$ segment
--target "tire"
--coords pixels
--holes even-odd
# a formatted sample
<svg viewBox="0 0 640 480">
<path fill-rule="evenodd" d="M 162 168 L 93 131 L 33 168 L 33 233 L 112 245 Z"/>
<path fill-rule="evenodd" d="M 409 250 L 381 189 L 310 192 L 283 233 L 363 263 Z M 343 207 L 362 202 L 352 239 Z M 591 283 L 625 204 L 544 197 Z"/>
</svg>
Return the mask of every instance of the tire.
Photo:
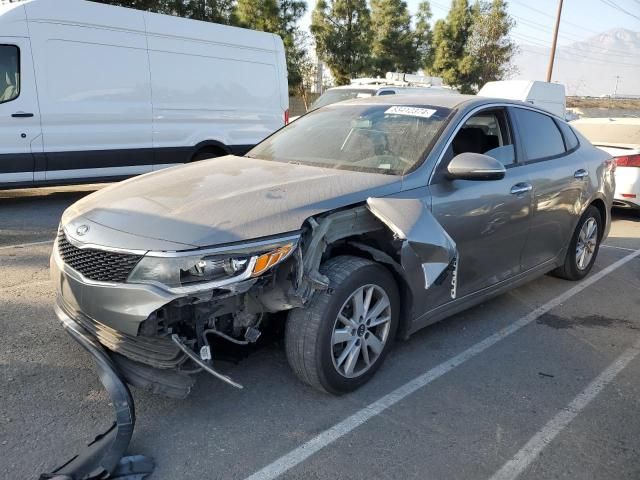
<svg viewBox="0 0 640 480">
<path fill-rule="evenodd" d="M 355 390 L 368 381 L 380 367 L 392 345 L 399 324 L 399 293 L 395 279 L 385 267 L 365 259 L 349 256 L 340 256 L 330 259 L 319 270 L 330 279 L 330 290 L 316 293 L 305 308 L 290 310 L 285 329 L 285 346 L 288 362 L 300 380 L 321 391 L 339 395 Z M 345 318 L 358 317 L 356 309 L 357 299 L 361 299 L 363 308 L 369 294 L 371 308 L 363 310 L 371 315 L 375 324 L 367 325 L 366 318 L 360 323 L 347 323 L 337 318 L 341 312 Z M 358 352 L 353 355 L 345 353 L 350 348 L 349 352 Z"/>
<path fill-rule="evenodd" d="M 219 148 L 213 147 L 208 147 L 198 151 L 192 156 L 191 162 L 194 162 L 214 158 L 220 157 L 226 155 L 226 152 Z"/>
<path fill-rule="evenodd" d="M 596 259 L 599 249 L 603 231 L 603 221 L 600 213 L 596 206 L 590 205 L 580 219 L 572 236 L 563 265 L 552 272 L 553 275 L 567 280 L 576 281 L 583 279 L 591 270 Z M 581 266 L 578 259 L 579 249 L 579 243 L 584 244 L 580 241 L 582 229 L 591 222 L 595 222 L 597 229 L 594 234 L 593 243 L 589 242 L 590 247 L 586 250 L 591 253 L 590 259 L 585 258 Z"/>
</svg>

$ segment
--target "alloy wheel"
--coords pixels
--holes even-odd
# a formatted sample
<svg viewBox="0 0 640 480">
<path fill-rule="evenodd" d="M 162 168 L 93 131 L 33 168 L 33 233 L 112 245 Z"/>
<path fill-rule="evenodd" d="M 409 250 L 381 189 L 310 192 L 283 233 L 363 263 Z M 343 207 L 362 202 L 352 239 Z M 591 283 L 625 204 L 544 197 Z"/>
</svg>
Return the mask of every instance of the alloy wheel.
<svg viewBox="0 0 640 480">
<path fill-rule="evenodd" d="M 579 270 L 583 270 L 588 267 L 594 255 L 597 246 L 598 236 L 598 226 L 596 220 L 592 216 L 583 224 L 579 234 L 576 249 L 576 265 Z"/>
<path fill-rule="evenodd" d="M 358 377 L 370 369 L 375 363 L 383 351 L 388 339 L 391 325 L 391 305 L 388 294 L 380 287 L 372 284 L 361 286 L 349 296 L 341 308 L 335 321 L 332 333 L 332 358 L 335 369 L 341 375 L 348 378 Z"/>
</svg>

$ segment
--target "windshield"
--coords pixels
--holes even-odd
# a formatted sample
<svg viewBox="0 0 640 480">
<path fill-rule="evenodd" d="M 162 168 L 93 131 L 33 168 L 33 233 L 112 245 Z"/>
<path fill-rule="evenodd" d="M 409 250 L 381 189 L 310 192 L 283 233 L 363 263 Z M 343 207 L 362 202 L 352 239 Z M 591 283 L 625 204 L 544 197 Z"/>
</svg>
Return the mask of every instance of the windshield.
<svg viewBox="0 0 640 480">
<path fill-rule="evenodd" d="M 318 108 L 339 102 L 359 98 L 365 98 L 373 96 L 377 90 L 373 89 L 344 89 L 330 89 L 323 94 L 311 105 L 310 110 L 318 109 Z"/>
<path fill-rule="evenodd" d="M 411 170 L 423 160 L 425 152 L 430 145 L 451 111 L 445 108 L 428 106 L 361 104 L 338 104 L 307 114 L 271 136 L 250 151 L 247 156 L 266 160 L 318 166 L 329 168 L 401 175 Z"/>
</svg>

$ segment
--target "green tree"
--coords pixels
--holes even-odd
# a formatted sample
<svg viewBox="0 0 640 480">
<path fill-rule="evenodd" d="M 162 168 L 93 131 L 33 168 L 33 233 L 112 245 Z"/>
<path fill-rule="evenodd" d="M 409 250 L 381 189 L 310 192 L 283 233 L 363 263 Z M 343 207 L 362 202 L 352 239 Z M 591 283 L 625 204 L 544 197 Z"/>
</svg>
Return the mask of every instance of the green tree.
<svg viewBox="0 0 640 480">
<path fill-rule="evenodd" d="M 305 32 L 297 28 L 293 35 L 293 39 L 295 47 L 292 51 L 292 55 L 287 58 L 289 77 L 289 89 L 291 95 L 299 96 L 304 101 L 305 110 L 309 109 L 309 93 L 314 82 L 317 71 L 316 64 L 311 58 L 308 48 L 309 42 L 309 35 Z"/>
<path fill-rule="evenodd" d="M 318 0 L 312 15 L 311 32 L 314 38 L 318 55 L 328 66 L 338 85 L 348 84 L 350 79 L 367 72 L 370 64 L 371 48 L 371 26 L 370 13 L 366 0 Z"/>
<path fill-rule="evenodd" d="M 306 11 L 306 2 L 298 0 L 238 0 L 236 14 L 239 26 L 278 34 L 282 38 L 285 48 L 290 93 L 295 93 L 299 91 L 299 87 L 302 81 L 302 74 L 301 69 L 308 56 L 306 40 L 301 40 L 302 35 L 297 24 Z"/>
<path fill-rule="evenodd" d="M 279 6 L 280 26 L 278 32 L 282 39 L 285 46 L 288 75 L 289 90 L 293 94 L 302 94 L 306 106 L 306 94 L 304 78 L 311 62 L 308 50 L 308 35 L 300 30 L 298 23 L 300 19 L 305 13 L 307 8 L 306 1 L 296 0 L 279 0 Z"/>
<path fill-rule="evenodd" d="M 408 10 L 406 2 L 402 0 L 371 0 L 371 26 L 373 38 L 372 47 L 372 61 L 371 70 L 374 75 L 382 76 L 389 71 L 414 72 L 418 67 L 418 61 L 415 43 L 415 37 L 411 27 L 411 16 Z"/>
<path fill-rule="evenodd" d="M 100 3 L 128 7 L 152 12 L 177 16 L 199 20 L 225 24 L 235 24 L 234 14 L 235 0 L 92 0 Z"/>
<path fill-rule="evenodd" d="M 416 24 L 414 33 L 415 41 L 415 51 L 417 58 L 418 65 L 422 67 L 426 71 L 431 71 L 434 59 L 433 34 L 431 22 L 432 14 L 430 3 L 427 1 L 423 1 L 418 5 L 418 9 L 416 15 Z"/>
<path fill-rule="evenodd" d="M 239 26 L 243 27 L 267 32 L 278 33 L 280 29 L 280 10 L 277 0 L 237 0 L 236 13 Z"/>
<path fill-rule="evenodd" d="M 185 3 L 186 16 L 193 19 L 231 25 L 236 24 L 235 11 L 235 0 L 189 0 L 185 2 L 181 0 L 174 0 L 173 3 L 176 4 Z"/>
<path fill-rule="evenodd" d="M 516 71 L 512 63 L 512 59 L 517 52 L 517 45 L 510 39 L 509 34 L 515 23 L 512 17 L 508 14 L 506 2 L 502 0 L 494 0 L 480 3 L 471 30 L 471 35 L 467 43 L 466 56 L 474 61 L 471 66 L 473 81 L 476 86 L 480 87 L 489 81 L 502 80 Z"/>
<path fill-rule="evenodd" d="M 473 72 L 474 64 L 473 60 L 467 56 L 467 42 L 470 36 L 475 15 L 474 11 L 477 7 L 471 8 L 466 0 L 453 0 L 451 7 L 446 18 L 436 22 L 433 35 L 434 43 L 434 53 L 433 62 L 430 73 L 441 76 L 446 84 L 456 87 L 463 93 L 473 93 Z"/>
</svg>

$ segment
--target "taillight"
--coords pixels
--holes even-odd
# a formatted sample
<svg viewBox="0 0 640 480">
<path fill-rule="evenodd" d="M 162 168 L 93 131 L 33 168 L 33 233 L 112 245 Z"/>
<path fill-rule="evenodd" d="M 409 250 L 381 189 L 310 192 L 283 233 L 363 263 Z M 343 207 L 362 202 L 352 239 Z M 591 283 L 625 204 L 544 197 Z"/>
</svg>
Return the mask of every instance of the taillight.
<svg viewBox="0 0 640 480">
<path fill-rule="evenodd" d="M 289 111 L 287 108 L 284 113 L 284 123 L 286 126 L 289 122 Z"/>
<path fill-rule="evenodd" d="M 621 156 L 615 158 L 616 164 L 619 167 L 640 167 L 640 154 Z"/>
</svg>

